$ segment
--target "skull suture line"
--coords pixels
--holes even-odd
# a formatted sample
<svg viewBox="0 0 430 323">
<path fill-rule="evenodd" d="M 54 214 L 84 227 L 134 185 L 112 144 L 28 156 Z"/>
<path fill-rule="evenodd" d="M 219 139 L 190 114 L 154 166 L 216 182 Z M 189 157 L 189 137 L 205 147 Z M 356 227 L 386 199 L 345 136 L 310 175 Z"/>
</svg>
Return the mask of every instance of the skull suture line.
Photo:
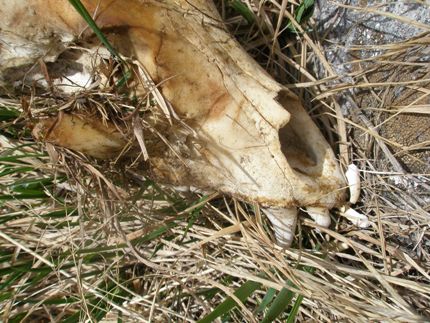
<svg viewBox="0 0 430 323">
<path fill-rule="evenodd" d="M 179 117 L 194 130 L 195 135 L 182 137 L 180 144 L 174 144 L 175 154 L 169 149 L 154 151 L 160 147 L 147 147 L 152 172 L 159 181 L 180 186 L 192 186 L 203 190 L 218 191 L 248 202 L 256 202 L 262 205 L 273 225 L 279 244 L 289 245 L 293 239 L 298 208 L 305 207 L 319 224 L 327 226 L 330 220 L 328 209 L 344 204 L 344 189 L 346 185 L 332 150 L 294 95 L 286 91 L 255 62 L 226 31 L 212 2 L 204 0 L 153 1 L 87 0 L 83 4 L 92 12 L 97 12 L 97 23 L 102 29 L 120 31 L 120 41 L 116 44 L 123 55 L 135 57 L 145 68 L 151 79 L 160 85 L 161 92 Z M 2 17 L 11 17 L 2 21 L 0 36 L 4 44 L 13 41 L 17 46 L 1 46 L 0 70 L 3 81 L 7 80 L 9 68 L 34 63 L 39 57 L 46 57 L 53 61 L 63 51 L 67 43 L 84 29 L 85 24 L 66 0 L 38 0 L 13 2 L 1 0 Z M 93 156 L 104 157 L 117 154 L 121 141 L 112 129 L 91 130 L 95 141 L 90 149 L 85 147 L 85 128 L 90 128 L 91 122 L 71 122 L 74 117 L 66 114 L 54 124 L 52 120 L 45 120 L 37 126 L 38 136 L 56 144 L 92 154 L 95 145 L 103 148 Z M 76 123 L 79 128 L 80 138 L 60 134 L 67 129 L 76 133 Z M 108 149 L 113 144 L 115 149 Z"/>
</svg>

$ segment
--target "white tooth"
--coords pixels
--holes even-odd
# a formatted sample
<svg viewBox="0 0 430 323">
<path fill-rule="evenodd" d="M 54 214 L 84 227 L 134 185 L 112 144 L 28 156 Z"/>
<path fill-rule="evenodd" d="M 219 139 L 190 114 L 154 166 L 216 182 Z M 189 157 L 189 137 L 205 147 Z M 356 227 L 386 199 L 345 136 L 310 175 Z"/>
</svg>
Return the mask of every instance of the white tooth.
<svg viewBox="0 0 430 323">
<path fill-rule="evenodd" d="M 361 228 L 366 228 L 370 226 L 370 223 L 367 216 L 360 213 L 349 207 L 347 208 L 342 206 L 341 211 L 341 215 L 345 217 L 349 220 L 355 225 Z"/>
<path fill-rule="evenodd" d="M 321 226 L 326 228 L 330 226 L 331 220 L 330 216 L 329 211 L 327 208 L 317 207 L 307 207 L 306 210 L 307 212 L 317 224 Z"/>
<path fill-rule="evenodd" d="M 294 238 L 297 219 L 298 209 L 294 207 L 292 208 L 261 208 L 266 215 L 272 224 L 276 239 L 279 246 L 284 247 L 289 247 L 291 244 Z"/>
<path fill-rule="evenodd" d="M 348 182 L 350 194 L 350 198 L 349 200 L 351 204 L 355 204 L 358 200 L 360 195 L 361 185 L 359 173 L 359 170 L 357 166 L 353 164 L 350 164 L 345 174 L 346 177 Z"/>
</svg>

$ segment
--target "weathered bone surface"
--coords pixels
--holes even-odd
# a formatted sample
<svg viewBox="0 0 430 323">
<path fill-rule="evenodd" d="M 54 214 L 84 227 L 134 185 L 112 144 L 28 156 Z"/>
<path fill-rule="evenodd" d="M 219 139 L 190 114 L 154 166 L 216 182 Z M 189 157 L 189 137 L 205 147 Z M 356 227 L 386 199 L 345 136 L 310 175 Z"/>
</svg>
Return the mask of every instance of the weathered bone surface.
<svg viewBox="0 0 430 323">
<path fill-rule="evenodd" d="M 166 147 L 165 151 L 156 151 L 151 146 L 147 146 L 152 173 L 161 181 L 180 186 L 191 186 L 206 190 L 216 190 L 250 202 L 257 202 L 268 208 L 271 220 L 275 227 L 280 223 L 289 227 L 290 237 L 284 237 L 275 229 L 277 236 L 285 240 L 283 244 L 288 245 L 294 235 L 297 208 L 308 207 L 324 226 L 329 224 L 326 210 L 343 204 L 345 182 L 332 150 L 296 97 L 282 88 L 252 59 L 226 31 L 212 2 L 203 0 L 154 1 L 121 0 L 98 1 L 85 0 L 84 5 L 92 12 L 96 12 L 97 24 L 107 32 L 117 33 L 115 45 L 123 55 L 137 57 L 155 83 L 160 83 L 161 92 L 184 122 L 194 129 L 195 135 L 175 136 L 176 155 Z M 85 24 L 65 0 L 24 0 L 18 1 L 0 0 L 0 15 L 8 18 L 0 20 L 0 82 L 11 82 L 14 71 L 23 66 L 30 66 L 40 58 L 52 61 L 63 51 L 68 42 L 79 35 L 85 29 Z M 38 135 L 59 145 L 91 153 L 80 142 L 75 144 L 70 137 L 63 138 L 58 130 L 74 117 L 58 119 L 48 136 Z M 109 156 L 108 150 L 104 150 L 94 157 Z M 112 157 L 119 152 L 116 146 L 112 151 Z M 48 120 L 38 129 L 46 129 L 46 123 L 53 122 Z M 105 129 L 104 133 L 113 133 Z M 287 211 L 279 212 L 283 207 Z"/>
<path fill-rule="evenodd" d="M 112 157 L 112 153 L 120 154 L 127 142 L 123 138 L 114 125 L 103 123 L 99 120 L 90 119 L 74 115 L 60 113 L 56 119 L 49 119 L 38 123 L 33 130 L 33 135 L 39 140 L 59 145 L 102 159 Z"/>
</svg>

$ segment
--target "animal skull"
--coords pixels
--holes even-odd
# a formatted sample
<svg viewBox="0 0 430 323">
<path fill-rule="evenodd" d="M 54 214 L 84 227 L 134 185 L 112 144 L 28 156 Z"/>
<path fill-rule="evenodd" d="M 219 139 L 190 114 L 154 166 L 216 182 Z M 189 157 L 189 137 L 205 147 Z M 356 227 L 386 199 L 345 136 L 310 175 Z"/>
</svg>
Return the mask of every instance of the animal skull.
<svg viewBox="0 0 430 323">
<path fill-rule="evenodd" d="M 248 202 L 256 202 L 263 206 L 274 227 L 279 243 L 289 245 L 293 239 L 298 208 L 307 208 L 319 224 L 329 225 L 328 210 L 343 203 L 345 182 L 332 150 L 296 97 L 272 79 L 240 46 L 227 32 L 212 2 L 204 0 L 150 0 L 146 1 L 132 0 L 82 0 L 89 12 L 94 13 L 99 27 L 120 34 L 115 45 L 123 55 L 135 57 L 144 67 L 148 76 L 159 86 L 161 93 L 177 114 L 194 132 L 172 134 L 169 138 L 174 149 L 146 146 L 152 172 L 159 181 L 179 186 L 191 186 L 208 191 L 218 191 Z M 22 0 L 18 1 L 0 0 L 0 13 L 3 18 L 0 22 L 0 40 L 4 45 L 0 47 L 0 82 L 10 82 L 11 72 L 24 65 L 31 66 L 39 57 L 52 62 L 85 28 L 85 24 L 66 0 Z M 84 148 L 87 135 L 83 129 L 94 123 L 65 114 L 60 118 L 41 121 L 37 127 L 36 136 L 52 143 L 91 154 L 92 149 Z M 110 137 L 104 142 L 102 138 L 92 142 L 93 146 L 103 146 L 102 152 L 92 154 L 96 157 L 116 156 L 119 146 L 126 144 L 126 138 L 121 141 L 118 131 L 111 125 L 105 125 L 106 129 L 92 130 L 94 138 Z M 82 134 L 80 140 L 61 134 L 65 129 Z M 109 150 L 111 143 L 115 148 Z"/>
</svg>

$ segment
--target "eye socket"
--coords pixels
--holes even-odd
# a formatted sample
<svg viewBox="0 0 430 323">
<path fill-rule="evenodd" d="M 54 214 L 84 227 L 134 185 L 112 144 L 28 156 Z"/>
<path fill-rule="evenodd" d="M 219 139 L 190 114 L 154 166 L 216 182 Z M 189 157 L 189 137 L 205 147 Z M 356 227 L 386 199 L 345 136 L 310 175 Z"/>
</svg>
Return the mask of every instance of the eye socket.
<svg viewBox="0 0 430 323">
<path fill-rule="evenodd" d="M 304 140 L 302 138 L 296 130 L 293 124 L 294 118 L 288 124 L 279 130 L 279 138 L 281 146 L 281 150 L 288 162 L 291 167 L 295 170 L 301 173 L 311 176 L 318 176 L 320 172 L 318 169 L 318 161 L 316 156 L 311 146 Z M 306 131 L 303 128 L 302 131 Z"/>
<path fill-rule="evenodd" d="M 287 91 L 281 91 L 277 98 L 278 102 L 290 113 L 290 119 L 288 123 L 279 130 L 278 134 L 282 152 L 291 168 L 297 172 L 315 178 L 322 176 L 324 168 L 324 162 L 326 159 L 328 150 L 330 149 L 324 138 L 296 96 Z"/>
</svg>

